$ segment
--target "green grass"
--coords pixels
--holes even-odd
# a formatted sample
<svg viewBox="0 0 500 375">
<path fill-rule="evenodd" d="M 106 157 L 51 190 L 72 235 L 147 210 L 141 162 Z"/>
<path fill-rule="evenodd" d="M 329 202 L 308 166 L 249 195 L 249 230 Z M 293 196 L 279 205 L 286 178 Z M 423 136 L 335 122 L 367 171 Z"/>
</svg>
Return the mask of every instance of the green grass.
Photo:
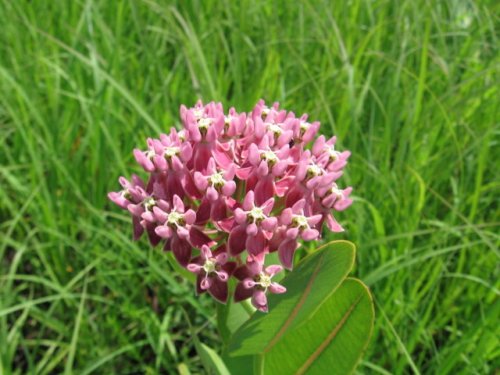
<svg viewBox="0 0 500 375">
<path fill-rule="evenodd" d="M 218 348 L 213 301 L 195 296 L 192 287 L 170 270 L 165 254 L 144 242 L 132 243 L 129 218 L 106 200 L 106 192 L 118 189 L 117 177 L 138 171 L 130 150 L 177 123 L 180 103 L 193 104 L 197 98 L 220 101 L 246 111 L 261 97 L 299 113 L 308 112 L 322 123 L 322 132 L 339 136 L 341 145 L 353 152 L 344 180 L 355 187 L 356 203 L 338 218 L 348 229 L 342 236 L 326 235 L 326 239 L 347 238 L 358 246 L 356 275 L 368 283 L 375 297 L 377 314 L 374 335 L 358 373 L 487 374 L 500 367 L 499 322 L 499 154 L 500 112 L 499 5 L 493 1 L 446 1 L 388 0 L 271 2 L 241 1 L 48 1 L 0 0 L 0 10 L 0 314 L 0 374 L 105 373 L 173 373 L 188 368 L 194 373 L 203 371 L 185 317 L 186 312 L 203 343 Z"/>
</svg>

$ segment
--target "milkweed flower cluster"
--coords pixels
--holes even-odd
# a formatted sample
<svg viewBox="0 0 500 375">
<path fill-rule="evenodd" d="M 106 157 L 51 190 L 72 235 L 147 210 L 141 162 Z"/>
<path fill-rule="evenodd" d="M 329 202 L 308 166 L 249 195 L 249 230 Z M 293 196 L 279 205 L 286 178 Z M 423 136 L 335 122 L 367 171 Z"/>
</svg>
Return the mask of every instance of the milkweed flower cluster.
<svg viewBox="0 0 500 375">
<path fill-rule="evenodd" d="M 147 183 L 134 174 L 130 181 L 121 176 L 119 181 L 124 190 L 109 193 L 109 199 L 132 214 L 134 238 L 138 239 L 145 231 L 153 247 L 163 241 L 165 250 L 172 252 L 179 264 L 197 275 L 197 293 L 207 292 L 224 303 L 228 297 L 228 281 L 233 277 L 238 282 L 234 292 L 234 301 L 249 299 L 258 310 L 267 311 L 267 293 L 282 293 L 287 290 L 272 279 L 274 275 L 293 266 L 293 256 L 301 241 L 312 241 L 320 239 L 323 223 L 332 231 L 339 232 L 344 230 L 334 217 L 334 212 L 346 209 L 353 202 L 349 197 L 352 187 L 341 188 L 338 183 L 351 152 L 337 150 L 335 136 L 327 140 L 323 135 L 317 136 L 320 122 L 310 122 L 306 113 L 300 117 L 279 107 L 278 102 L 269 108 L 261 99 L 250 113 L 238 113 L 233 107 L 225 114 L 222 104 L 212 102 L 206 105 L 200 101 L 192 108 L 180 107 L 183 130 L 172 129 L 169 134 L 161 134 L 159 139 L 148 139 L 146 150 L 134 150 L 135 159 L 149 175 Z M 266 255 L 277 251 L 281 265 L 267 265 Z"/>
</svg>

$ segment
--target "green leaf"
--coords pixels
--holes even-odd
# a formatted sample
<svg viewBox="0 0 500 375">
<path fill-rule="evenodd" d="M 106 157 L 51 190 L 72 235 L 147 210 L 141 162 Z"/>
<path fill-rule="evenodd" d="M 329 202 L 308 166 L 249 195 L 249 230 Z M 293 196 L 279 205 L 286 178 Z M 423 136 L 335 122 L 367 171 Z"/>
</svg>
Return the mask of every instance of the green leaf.
<svg viewBox="0 0 500 375">
<path fill-rule="evenodd" d="M 253 367 L 254 365 L 254 356 L 247 356 L 229 357 L 226 353 L 223 357 L 224 362 L 232 375 L 254 375 Z"/>
<path fill-rule="evenodd" d="M 268 351 L 282 339 L 284 335 L 292 330 L 311 316 L 339 286 L 353 267 L 355 255 L 355 248 L 352 243 L 345 241 L 334 241 L 323 246 L 314 253 L 303 259 L 295 269 L 281 282 L 287 289 L 287 293 L 280 295 L 268 295 L 269 313 L 265 314 L 258 312 L 234 334 L 229 344 L 229 356 L 236 356 L 262 354 Z"/>
<path fill-rule="evenodd" d="M 177 367 L 179 375 L 191 375 L 191 374 L 188 367 L 185 363 L 179 363 Z"/>
<path fill-rule="evenodd" d="M 255 310 L 246 300 L 240 303 L 233 303 L 231 296 L 225 304 L 218 303 L 216 307 L 217 309 L 217 322 L 220 334 L 224 342 L 227 343 L 233 333 L 250 318 Z"/>
<path fill-rule="evenodd" d="M 223 361 L 220 357 L 214 350 L 202 343 L 197 340 L 195 340 L 196 349 L 205 368 L 209 373 L 219 375 L 231 375 L 226 366 Z"/>
<path fill-rule="evenodd" d="M 334 294 L 330 296 L 312 316 L 294 329 L 290 331 L 280 340 L 261 355 L 260 364 L 264 374 L 332 374 L 348 374 L 352 372 L 358 363 L 369 341 L 373 327 L 374 315 L 373 303 L 367 287 L 357 279 L 347 278 Z"/>
</svg>

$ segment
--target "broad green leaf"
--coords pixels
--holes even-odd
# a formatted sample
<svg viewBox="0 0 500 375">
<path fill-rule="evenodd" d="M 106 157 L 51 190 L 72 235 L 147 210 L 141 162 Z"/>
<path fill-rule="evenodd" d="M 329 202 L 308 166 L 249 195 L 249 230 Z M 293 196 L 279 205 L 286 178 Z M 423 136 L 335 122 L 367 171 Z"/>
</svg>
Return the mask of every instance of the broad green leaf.
<svg viewBox="0 0 500 375">
<path fill-rule="evenodd" d="M 234 334 L 229 345 L 229 356 L 239 356 L 260 354 L 267 352 L 281 340 L 284 335 L 306 320 L 332 295 L 349 273 L 354 263 L 355 248 L 352 243 L 345 241 L 334 241 L 323 246 L 314 253 L 303 259 L 294 270 L 281 282 L 287 289 L 287 293 L 280 295 L 269 295 L 269 313 L 265 314 L 258 312 Z"/>
<path fill-rule="evenodd" d="M 220 356 L 212 349 L 204 344 L 196 340 L 195 343 L 197 351 L 200 357 L 205 368 L 210 374 L 223 375 L 231 375 L 227 368 Z"/>
<path fill-rule="evenodd" d="M 226 366 L 230 372 L 231 375 L 254 375 L 254 356 L 246 356 L 230 357 L 227 355 L 223 355 L 223 359 Z"/>
<path fill-rule="evenodd" d="M 374 313 L 373 303 L 367 287 L 357 279 L 348 278 L 342 284 L 321 306 L 311 317 L 286 334 L 277 342 L 262 354 L 259 363 L 263 374 L 284 375 L 288 374 L 329 375 L 352 373 L 359 361 L 369 341 L 373 327 Z"/>
<path fill-rule="evenodd" d="M 231 297 L 227 300 L 227 304 L 217 304 L 217 322 L 220 334 L 226 345 L 232 334 L 250 318 L 255 310 L 246 300 L 240 303 L 233 303 Z"/>
</svg>

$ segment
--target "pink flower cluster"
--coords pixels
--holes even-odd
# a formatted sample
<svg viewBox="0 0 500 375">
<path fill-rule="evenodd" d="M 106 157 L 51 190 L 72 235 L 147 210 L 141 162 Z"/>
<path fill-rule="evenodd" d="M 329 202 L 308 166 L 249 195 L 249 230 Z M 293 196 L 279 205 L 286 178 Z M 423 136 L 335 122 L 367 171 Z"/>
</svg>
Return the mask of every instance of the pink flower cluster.
<svg viewBox="0 0 500 375">
<path fill-rule="evenodd" d="M 293 256 L 301 241 L 319 240 L 324 222 L 331 231 L 338 232 L 344 230 L 333 217 L 333 212 L 346 209 L 353 202 L 349 197 L 352 187 L 341 188 L 336 184 L 351 153 L 335 149 L 336 138 L 316 137 L 320 123 L 308 121 L 307 114 L 297 118 L 294 113 L 280 109 L 277 102 L 270 108 L 261 100 L 250 113 L 239 113 L 232 107 L 226 115 L 221 104 L 212 102 L 206 105 L 199 102 L 192 108 L 180 107 L 181 117 L 184 128 L 180 131 L 172 129 L 168 135 L 162 133 L 159 139 L 147 139 L 147 150 L 134 150 L 135 159 L 150 174 L 147 184 L 134 174 L 130 182 L 121 176 L 122 191 L 109 193 L 109 199 L 132 214 L 135 240 L 145 232 L 154 246 L 163 241 L 165 250 L 171 250 L 179 264 L 197 275 L 197 289 L 200 294 L 206 291 L 224 303 L 228 297 L 228 280 L 232 277 L 238 280 L 234 295 L 235 302 L 250 298 L 253 305 L 261 311 L 267 311 L 266 292 L 283 293 L 286 289 L 271 278 L 283 268 L 292 269 Z M 282 265 L 265 265 L 265 256 L 277 251 Z"/>
</svg>

